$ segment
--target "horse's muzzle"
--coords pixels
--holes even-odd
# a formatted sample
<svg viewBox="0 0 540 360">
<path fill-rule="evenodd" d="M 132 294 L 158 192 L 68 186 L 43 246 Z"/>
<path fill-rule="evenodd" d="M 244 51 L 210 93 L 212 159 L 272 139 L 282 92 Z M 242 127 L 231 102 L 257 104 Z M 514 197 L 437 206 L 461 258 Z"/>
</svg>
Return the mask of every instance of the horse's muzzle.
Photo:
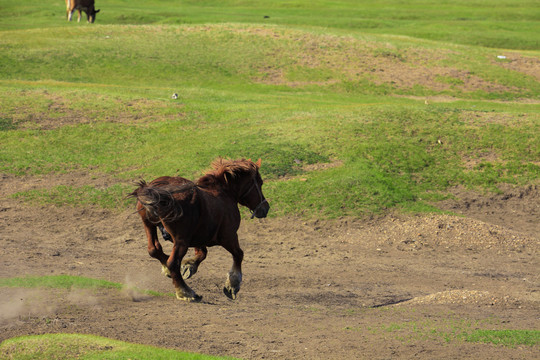
<svg viewBox="0 0 540 360">
<path fill-rule="evenodd" d="M 270 207 L 269 203 L 265 200 L 259 204 L 253 212 L 251 218 L 255 218 L 253 217 L 260 218 L 265 218 L 267 215 L 270 208 Z"/>
</svg>

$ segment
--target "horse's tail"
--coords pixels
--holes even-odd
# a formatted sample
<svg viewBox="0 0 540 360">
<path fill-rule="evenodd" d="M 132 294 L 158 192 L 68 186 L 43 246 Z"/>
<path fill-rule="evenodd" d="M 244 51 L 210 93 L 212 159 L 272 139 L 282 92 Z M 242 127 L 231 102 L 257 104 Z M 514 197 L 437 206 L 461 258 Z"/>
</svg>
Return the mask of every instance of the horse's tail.
<svg viewBox="0 0 540 360">
<path fill-rule="evenodd" d="M 150 221 L 157 223 L 162 220 L 168 222 L 176 220 L 183 216 L 183 209 L 179 202 L 174 197 L 172 194 L 189 190 L 193 186 L 152 186 L 141 180 L 138 184 L 138 188 L 128 195 L 131 197 L 135 197 L 147 212 L 147 216 Z"/>
</svg>

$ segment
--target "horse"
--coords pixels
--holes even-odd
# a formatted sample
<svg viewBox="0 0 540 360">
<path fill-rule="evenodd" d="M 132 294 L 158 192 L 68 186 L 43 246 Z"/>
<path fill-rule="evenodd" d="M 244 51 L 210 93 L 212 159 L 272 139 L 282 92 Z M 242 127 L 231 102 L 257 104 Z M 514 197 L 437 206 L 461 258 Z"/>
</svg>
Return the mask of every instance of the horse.
<svg viewBox="0 0 540 360">
<path fill-rule="evenodd" d="M 229 299 L 236 300 L 242 280 L 241 266 L 244 254 L 239 244 L 237 232 L 241 221 L 241 217 L 238 204 L 245 206 L 251 211 L 251 218 L 265 218 L 271 208 L 262 191 L 263 181 L 259 172 L 261 164 L 260 158 L 256 163 L 246 159 L 234 160 L 219 158 L 212 162 L 210 170 L 195 182 L 181 177 L 162 176 L 148 183 L 141 179 L 137 187 L 129 196 L 137 198 L 136 208 L 141 217 L 148 241 L 148 252 L 150 256 L 159 260 L 162 266 L 162 273 L 172 278 L 177 299 L 192 302 L 198 302 L 202 299 L 184 282 L 196 273 L 200 264 L 207 257 L 207 247 L 219 245 L 226 249 L 233 256 L 233 265 L 227 276 L 223 292 Z M 158 227 L 165 234 L 169 235 L 173 244 L 170 256 L 165 254 L 157 236 Z M 191 258 L 183 259 L 190 247 L 194 247 L 195 255 Z"/>
</svg>

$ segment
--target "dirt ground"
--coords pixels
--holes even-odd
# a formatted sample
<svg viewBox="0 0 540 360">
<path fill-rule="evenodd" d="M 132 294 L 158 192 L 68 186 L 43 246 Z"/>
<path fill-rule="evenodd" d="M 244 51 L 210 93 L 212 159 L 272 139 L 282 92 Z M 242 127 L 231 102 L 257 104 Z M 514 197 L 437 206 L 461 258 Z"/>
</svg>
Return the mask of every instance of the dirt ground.
<svg viewBox="0 0 540 360">
<path fill-rule="evenodd" d="M 404 358 L 427 359 L 540 359 L 540 348 L 528 346 L 507 347 L 464 341 L 458 334 L 477 329 L 539 329 L 540 306 L 539 277 L 540 192 L 538 187 L 507 188 L 502 195 L 482 195 L 456 189 L 457 200 L 442 202 L 440 207 L 460 215 L 405 216 L 389 214 L 380 218 L 321 221 L 292 218 L 244 220 L 239 233 L 245 254 L 243 286 L 236 301 L 226 299 L 221 290 L 233 259 L 223 248 L 210 248 L 208 258 L 188 284 L 203 297 L 202 303 L 186 303 L 169 296 L 150 296 L 139 293 L 132 287 L 172 293 L 172 282 L 161 274 L 160 264 L 148 256 L 144 234 L 138 216 L 129 211 L 118 215 L 102 209 L 23 205 L 7 196 L 16 189 L 37 187 L 43 179 L 4 176 L 0 187 L 2 198 L 0 209 L 0 277 L 68 274 L 102 279 L 127 284 L 125 290 L 60 290 L 0 288 L 0 341 L 19 335 L 51 333 L 88 333 L 131 342 L 189 351 L 251 359 L 385 359 Z"/>
</svg>

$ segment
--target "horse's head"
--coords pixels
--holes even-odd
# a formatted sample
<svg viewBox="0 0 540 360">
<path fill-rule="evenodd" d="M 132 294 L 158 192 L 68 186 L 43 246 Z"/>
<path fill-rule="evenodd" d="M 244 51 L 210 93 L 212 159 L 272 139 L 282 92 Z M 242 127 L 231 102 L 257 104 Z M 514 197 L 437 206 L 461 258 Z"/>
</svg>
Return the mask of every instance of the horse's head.
<svg viewBox="0 0 540 360">
<path fill-rule="evenodd" d="M 262 190 L 263 181 L 260 175 L 259 170 L 261 163 L 260 159 L 255 163 L 250 160 L 227 160 L 219 158 L 212 164 L 215 170 L 215 174 L 219 174 L 223 176 L 224 181 L 231 192 L 235 194 L 239 204 L 248 207 L 252 213 L 252 217 L 263 218 L 267 216 L 270 206 L 264 196 Z"/>
<path fill-rule="evenodd" d="M 247 207 L 251 210 L 252 214 L 251 218 L 255 217 L 260 218 L 265 218 L 270 208 L 270 206 L 263 194 L 262 189 L 263 181 L 260 175 L 259 170 L 261 163 L 261 158 L 256 163 L 252 163 L 255 167 L 253 172 L 247 176 L 245 176 L 246 180 L 244 180 L 239 197 L 239 203 Z"/>
</svg>

